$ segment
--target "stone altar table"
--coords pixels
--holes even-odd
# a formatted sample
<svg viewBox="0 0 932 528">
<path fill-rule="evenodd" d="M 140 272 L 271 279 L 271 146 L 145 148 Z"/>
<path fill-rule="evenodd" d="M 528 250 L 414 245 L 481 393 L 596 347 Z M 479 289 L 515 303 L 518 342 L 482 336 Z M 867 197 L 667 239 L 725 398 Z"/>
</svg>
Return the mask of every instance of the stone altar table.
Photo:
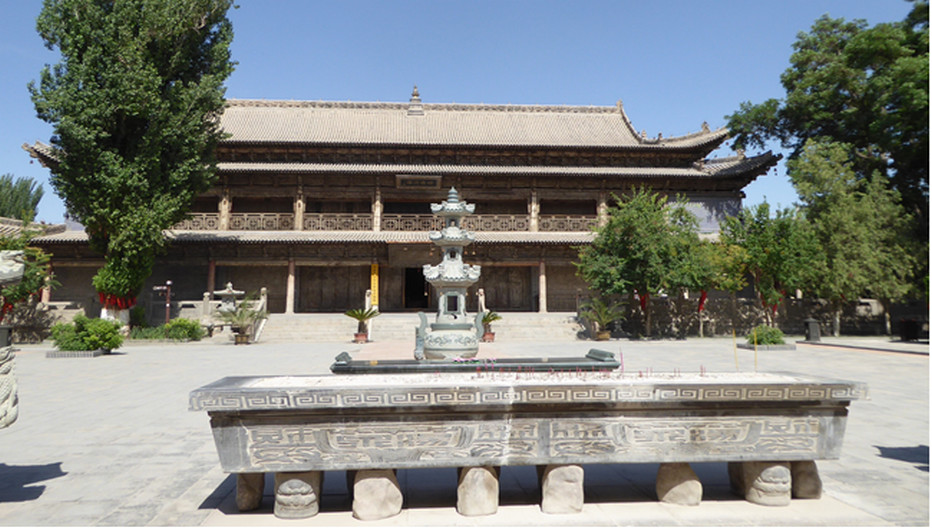
<svg viewBox="0 0 932 528">
<path fill-rule="evenodd" d="M 578 512 L 582 505 L 582 463 L 661 463 L 657 486 L 659 499 L 684 504 L 698 504 L 702 490 L 688 462 L 728 462 L 733 488 L 755 504 L 786 505 L 792 497 L 817 497 L 822 492 L 814 460 L 839 458 L 849 402 L 867 396 L 865 384 L 787 373 L 653 374 L 649 377 L 617 372 L 527 373 L 502 372 L 329 376 L 226 377 L 190 393 L 190 410 L 208 412 L 223 471 L 239 474 L 238 503 L 243 510 L 258 506 L 263 472 L 277 473 L 276 512 L 292 518 L 313 515 L 319 506 L 320 471 L 349 470 L 355 486 L 354 516 L 372 519 L 399 513 L 401 502 L 393 471 L 400 468 L 460 467 L 459 497 L 497 497 L 497 467 L 511 465 L 539 465 L 544 512 Z M 360 490 L 376 487 L 380 496 L 393 495 L 392 506 L 375 514 Z M 498 502 L 460 512 L 493 513 Z M 477 493 L 477 485 L 494 491 Z"/>
</svg>

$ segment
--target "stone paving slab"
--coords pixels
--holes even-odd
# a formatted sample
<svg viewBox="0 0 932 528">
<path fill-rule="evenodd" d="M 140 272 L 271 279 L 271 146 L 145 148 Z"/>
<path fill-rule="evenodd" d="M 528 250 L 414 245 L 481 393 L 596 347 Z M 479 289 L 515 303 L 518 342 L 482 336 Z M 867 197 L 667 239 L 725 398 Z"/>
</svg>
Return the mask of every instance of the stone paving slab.
<svg viewBox="0 0 932 528">
<path fill-rule="evenodd" d="M 240 346 L 224 343 L 130 345 L 98 358 L 45 359 L 49 344 L 22 346 L 15 359 L 20 393 L 20 418 L 9 428 L 0 430 L 0 525 L 130 525 L 188 526 L 195 525 L 281 525 L 271 514 L 271 497 L 258 513 L 233 513 L 233 479 L 221 471 L 206 414 L 186 411 L 189 391 L 228 375 L 326 374 L 337 353 L 348 351 L 356 358 L 409 358 L 414 346 L 408 342 L 386 342 L 355 345 L 347 343 L 294 343 Z M 480 357 L 581 356 L 594 347 L 622 354 L 626 373 L 672 371 L 791 371 L 864 382 L 870 386 L 870 399 L 852 403 L 841 460 L 819 462 L 826 493 L 821 500 L 796 502 L 788 508 L 769 508 L 746 503 L 728 494 L 724 464 L 699 465 L 697 471 L 707 492 L 703 505 L 693 508 L 657 504 L 652 494 L 656 465 L 610 465 L 587 469 L 586 490 L 590 498 L 581 514 L 555 516 L 540 514 L 534 468 L 508 468 L 503 472 L 501 509 L 493 517 L 462 517 L 455 513 L 455 479 L 448 470 L 437 470 L 436 476 L 404 475 L 401 484 L 411 491 L 401 515 L 383 521 L 363 522 L 352 519 L 341 476 L 325 479 L 324 512 L 317 517 L 288 525 L 518 525 L 643 525 L 874 525 L 929 526 L 929 355 L 890 353 L 866 349 L 799 345 L 797 351 L 759 352 L 737 349 L 730 338 L 693 339 L 682 341 L 626 341 L 498 342 L 480 345 Z"/>
</svg>

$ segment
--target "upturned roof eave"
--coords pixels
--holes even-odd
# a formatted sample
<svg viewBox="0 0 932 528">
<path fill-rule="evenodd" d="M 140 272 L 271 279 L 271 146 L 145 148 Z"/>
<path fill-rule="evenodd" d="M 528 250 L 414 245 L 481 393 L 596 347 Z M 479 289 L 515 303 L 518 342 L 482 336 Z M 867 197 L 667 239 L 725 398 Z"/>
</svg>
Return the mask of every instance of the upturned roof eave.
<svg viewBox="0 0 932 528">
<path fill-rule="evenodd" d="M 219 147 L 255 146 L 287 148 L 292 147 L 361 148 L 435 148 L 469 150 L 502 150 L 515 151 L 533 149 L 545 149 L 571 151 L 584 151 L 651 152 L 664 151 L 693 153 L 700 159 L 720 146 L 728 137 L 728 132 L 725 128 L 709 133 L 699 141 L 692 142 L 694 135 L 677 137 L 660 142 L 647 141 L 631 145 L 544 143 L 472 143 L 416 142 L 364 141 L 351 142 L 343 141 L 313 141 L 270 139 L 241 139 L 231 138 L 220 141 Z"/>
</svg>

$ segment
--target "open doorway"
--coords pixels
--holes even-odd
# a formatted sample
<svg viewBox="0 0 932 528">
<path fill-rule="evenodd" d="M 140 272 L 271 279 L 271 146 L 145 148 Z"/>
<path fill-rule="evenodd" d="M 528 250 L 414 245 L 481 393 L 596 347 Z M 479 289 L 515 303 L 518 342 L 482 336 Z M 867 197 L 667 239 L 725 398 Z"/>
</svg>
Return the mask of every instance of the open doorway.
<svg viewBox="0 0 932 528">
<path fill-rule="evenodd" d="M 404 305 L 405 309 L 424 309 L 429 308 L 428 285 L 424 277 L 422 268 L 405 268 L 404 287 Z"/>
</svg>

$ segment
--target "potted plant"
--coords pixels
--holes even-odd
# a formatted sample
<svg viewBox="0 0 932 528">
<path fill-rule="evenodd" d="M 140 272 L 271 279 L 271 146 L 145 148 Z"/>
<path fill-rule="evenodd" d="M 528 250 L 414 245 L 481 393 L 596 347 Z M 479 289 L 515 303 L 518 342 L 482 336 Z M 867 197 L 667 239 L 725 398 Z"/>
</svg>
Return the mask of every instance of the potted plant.
<svg viewBox="0 0 932 528">
<path fill-rule="evenodd" d="M 599 298 L 595 298 L 587 303 L 580 315 L 592 324 L 592 332 L 595 340 L 600 341 L 609 339 L 611 334 L 610 327 L 615 321 L 622 319 L 623 315 L 618 304 L 609 304 Z"/>
<path fill-rule="evenodd" d="M 493 342 L 495 335 L 491 327 L 491 323 L 502 319 L 502 316 L 493 311 L 487 311 L 483 313 L 482 322 L 484 333 L 481 339 L 484 342 Z"/>
<path fill-rule="evenodd" d="M 233 310 L 222 310 L 217 312 L 220 319 L 224 322 L 230 324 L 231 330 L 235 333 L 234 338 L 234 344 L 249 344 L 255 323 L 269 316 L 265 310 L 258 310 L 251 307 L 251 299 L 247 298 L 237 304 Z"/>
<path fill-rule="evenodd" d="M 367 309 L 352 309 L 345 312 L 345 315 L 354 319 L 358 322 L 357 331 L 354 335 L 354 343 L 366 343 L 368 340 L 368 321 L 381 314 L 376 308 L 369 308 Z"/>
</svg>

